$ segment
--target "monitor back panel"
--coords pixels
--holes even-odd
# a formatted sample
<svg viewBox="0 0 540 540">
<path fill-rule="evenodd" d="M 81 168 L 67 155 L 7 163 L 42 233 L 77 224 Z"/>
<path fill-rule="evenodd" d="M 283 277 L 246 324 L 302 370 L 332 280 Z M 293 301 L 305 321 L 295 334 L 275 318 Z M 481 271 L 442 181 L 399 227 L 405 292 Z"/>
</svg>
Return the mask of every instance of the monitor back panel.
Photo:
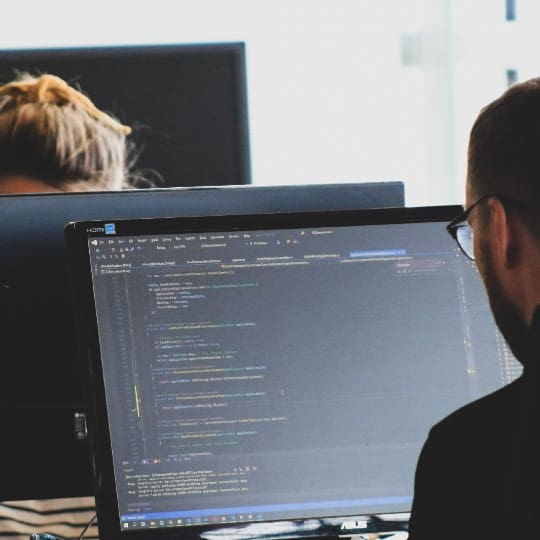
<svg viewBox="0 0 540 540">
<path fill-rule="evenodd" d="M 312 210 L 349 209 L 367 207 L 402 206 L 404 201 L 403 184 L 399 182 L 337 185 L 256 187 L 252 186 L 192 189 L 174 189 L 97 193 L 0 196 L 0 336 L 2 345 L 3 375 L 0 379 L 0 417 L 3 433 L 3 450 L 0 456 L 0 500 L 81 495 L 92 493 L 86 442 L 77 440 L 74 434 L 74 414 L 85 409 L 76 359 L 75 333 L 67 284 L 67 258 L 63 230 L 65 223 L 78 219 L 185 216 Z"/>
</svg>

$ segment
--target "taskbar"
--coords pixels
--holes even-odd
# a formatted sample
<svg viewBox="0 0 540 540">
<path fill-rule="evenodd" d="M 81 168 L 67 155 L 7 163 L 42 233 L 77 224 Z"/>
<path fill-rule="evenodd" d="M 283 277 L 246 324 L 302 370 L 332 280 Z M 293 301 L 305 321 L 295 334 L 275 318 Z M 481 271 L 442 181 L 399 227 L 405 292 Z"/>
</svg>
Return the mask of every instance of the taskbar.
<svg viewBox="0 0 540 540">
<path fill-rule="evenodd" d="M 403 512 L 403 508 L 410 508 L 412 501 L 412 496 L 385 497 L 326 501 L 315 501 L 296 503 L 212 508 L 159 512 L 125 514 L 121 516 L 121 526 L 124 530 L 133 529 L 182 527 L 211 525 L 209 526 L 264 522 L 271 522 L 303 518 L 307 516 L 345 516 L 339 518 L 340 522 L 351 521 L 351 514 L 356 513 L 361 507 L 366 510 L 365 515 L 394 513 Z M 319 517 L 315 517 L 306 521 L 320 521 Z"/>
</svg>

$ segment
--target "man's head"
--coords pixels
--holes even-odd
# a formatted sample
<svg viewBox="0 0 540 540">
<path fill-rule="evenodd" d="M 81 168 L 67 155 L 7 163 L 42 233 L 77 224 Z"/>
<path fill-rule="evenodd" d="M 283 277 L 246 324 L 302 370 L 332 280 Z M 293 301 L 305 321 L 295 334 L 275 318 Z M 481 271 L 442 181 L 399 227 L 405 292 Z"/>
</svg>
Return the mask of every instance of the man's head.
<svg viewBox="0 0 540 540">
<path fill-rule="evenodd" d="M 474 247 L 479 270 L 484 282 L 496 322 L 517 357 L 524 360 L 523 346 L 534 308 L 540 301 L 540 206 L 540 79 L 535 79 L 514 86 L 481 111 L 471 131 L 468 156 L 467 191 L 467 207 L 482 197 L 490 195 L 471 212 L 469 222 L 474 230 Z"/>
<path fill-rule="evenodd" d="M 470 204 L 482 196 L 489 194 L 505 195 L 530 204 L 530 212 L 521 212 L 531 231 L 537 234 L 540 243 L 540 212 L 538 211 L 540 202 L 540 78 L 535 78 L 512 87 L 481 111 L 472 128 L 469 141 L 467 181 L 467 203 Z"/>
</svg>

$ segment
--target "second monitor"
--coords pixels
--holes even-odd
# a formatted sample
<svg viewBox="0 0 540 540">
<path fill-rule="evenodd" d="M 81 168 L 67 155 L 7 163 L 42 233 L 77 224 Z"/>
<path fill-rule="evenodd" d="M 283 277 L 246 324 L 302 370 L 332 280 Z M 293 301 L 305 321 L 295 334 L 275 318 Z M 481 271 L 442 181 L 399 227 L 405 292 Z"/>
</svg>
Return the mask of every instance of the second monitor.
<svg viewBox="0 0 540 540">
<path fill-rule="evenodd" d="M 0 416 L 4 445 L 0 457 L 0 500 L 88 495 L 92 493 L 87 445 L 74 438 L 74 414 L 85 409 L 76 358 L 75 333 L 67 284 L 67 256 L 63 233 L 64 225 L 71 220 L 261 213 L 324 210 L 340 210 L 387 206 L 404 206 L 404 191 L 402 182 L 264 187 L 254 186 L 190 189 L 148 190 L 96 193 L 5 196 L 0 197 L 0 323 L 2 374 L 0 381 Z"/>
</svg>

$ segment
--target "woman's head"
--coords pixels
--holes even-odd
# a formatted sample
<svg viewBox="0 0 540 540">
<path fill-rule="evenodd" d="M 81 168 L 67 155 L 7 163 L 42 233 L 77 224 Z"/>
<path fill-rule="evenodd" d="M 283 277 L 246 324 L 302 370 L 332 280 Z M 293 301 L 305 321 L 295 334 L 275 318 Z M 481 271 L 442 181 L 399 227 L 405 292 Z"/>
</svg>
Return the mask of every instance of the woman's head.
<svg viewBox="0 0 540 540">
<path fill-rule="evenodd" d="M 126 137 L 131 130 L 97 108 L 88 98 L 58 77 L 48 74 L 35 77 L 25 74 L 18 79 L 0 87 L 0 191 L 9 184 L 16 185 L 38 186 L 35 190 L 31 187 L 25 191 L 46 191 L 48 187 L 52 190 L 68 191 L 117 190 L 128 186 L 129 169 L 132 159 L 132 148 Z"/>
</svg>

